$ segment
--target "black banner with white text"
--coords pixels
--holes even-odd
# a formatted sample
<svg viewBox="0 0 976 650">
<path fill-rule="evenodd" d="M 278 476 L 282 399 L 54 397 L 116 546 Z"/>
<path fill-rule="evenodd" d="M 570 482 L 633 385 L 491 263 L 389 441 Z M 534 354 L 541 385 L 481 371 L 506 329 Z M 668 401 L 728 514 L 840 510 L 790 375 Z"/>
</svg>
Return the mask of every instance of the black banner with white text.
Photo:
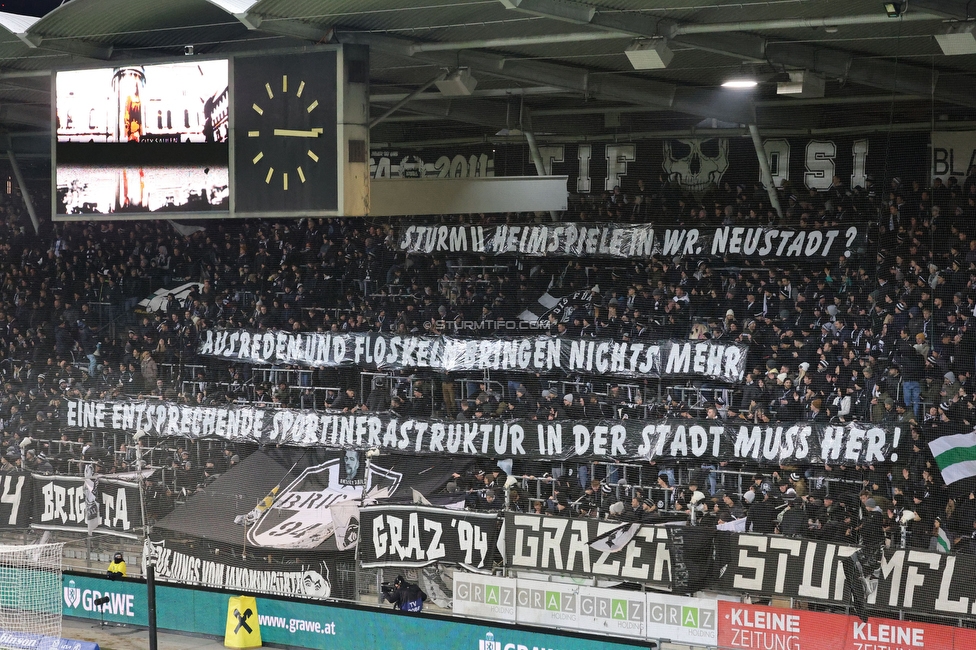
<svg viewBox="0 0 976 650">
<path fill-rule="evenodd" d="M 846 578 L 842 562 L 860 549 L 855 547 L 808 539 L 746 534 L 730 536 L 730 562 L 719 582 L 720 588 L 738 593 L 786 599 L 793 598 L 846 605 L 850 598 L 844 594 Z M 976 573 L 976 556 L 965 554 L 948 554 L 918 549 L 886 549 L 880 567 L 877 589 L 866 598 L 868 608 L 909 610 L 915 614 L 970 618 L 976 614 L 976 583 L 972 578 Z"/>
<path fill-rule="evenodd" d="M 849 600 L 842 560 L 856 553 L 859 548 L 810 539 L 763 535 L 726 533 L 690 528 L 681 531 L 670 526 L 642 526 L 624 549 L 614 552 L 596 551 L 586 542 L 620 525 L 616 522 L 505 513 L 506 567 L 551 573 L 626 580 L 682 591 L 681 585 L 670 584 L 673 569 L 681 580 L 695 582 L 694 589 L 712 585 L 730 593 L 847 605 Z M 909 610 L 916 614 L 968 618 L 976 617 L 976 583 L 971 579 L 976 571 L 976 556 L 914 549 L 885 549 L 876 590 L 867 597 L 867 609 Z M 716 566 L 710 578 L 700 574 L 711 553 L 704 543 L 710 534 L 715 536 L 714 544 L 724 548 L 716 557 L 730 558 L 729 564 Z M 682 547 L 677 559 L 685 565 L 677 568 L 670 535 L 682 537 Z M 688 535 L 697 546 L 689 556 Z"/>
<path fill-rule="evenodd" d="M 377 148 L 370 151 L 369 165 L 370 177 L 374 179 L 397 178 L 410 178 L 414 179 L 433 178 L 446 179 L 455 178 L 494 177 L 494 149 L 490 146 L 470 145 L 449 149 L 423 149 Z"/>
<path fill-rule="evenodd" d="M 598 195 L 612 192 L 618 185 L 628 197 L 628 206 L 632 205 L 636 194 L 643 194 L 645 203 L 658 191 L 664 179 L 685 193 L 703 194 L 711 187 L 743 185 L 751 194 L 762 176 L 754 144 L 749 137 L 710 137 L 706 131 L 697 137 L 687 137 L 623 140 L 617 135 L 610 142 L 550 143 L 540 136 L 539 152 L 546 175 L 566 175 L 569 194 Z M 931 177 L 955 175 L 960 182 L 965 178 L 972 150 L 970 132 L 947 132 L 942 141 L 932 137 L 933 147 L 929 152 L 930 132 L 918 132 L 820 136 L 816 137 L 765 137 L 762 142 L 775 186 L 789 185 L 798 195 L 812 190 L 822 192 L 829 190 L 836 175 L 845 188 L 866 187 L 868 176 L 873 176 L 877 186 L 887 187 L 886 179 L 896 176 L 906 179 L 926 179 L 931 160 Z M 538 174 L 525 144 L 494 143 L 413 148 L 376 148 L 370 151 L 370 176 L 376 178 L 449 178 L 483 176 L 532 176 Z M 643 193 L 637 182 L 644 181 Z"/>
<path fill-rule="evenodd" d="M 332 576 L 336 575 L 335 562 L 340 557 L 353 555 L 352 551 L 342 554 L 305 552 L 302 557 L 289 561 L 270 562 L 260 555 L 248 560 L 246 554 L 235 553 L 213 554 L 206 552 L 206 545 L 188 546 L 164 539 L 158 541 L 146 538 L 143 552 L 143 563 L 152 562 L 155 567 L 156 578 L 161 581 L 189 585 L 210 587 L 242 593 L 258 593 L 312 599 L 325 599 L 337 597 L 333 592 Z"/>
<path fill-rule="evenodd" d="M 33 491 L 33 508 L 32 527 L 36 529 L 89 533 L 89 528 L 86 519 L 86 505 L 85 478 L 70 476 L 49 476 L 36 474 L 32 476 Z M 104 477 L 98 477 L 97 503 L 101 520 L 94 532 L 132 538 L 141 538 L 144 526 L 138 484 Z"/>
<path fill-rule="evenodd" d="M 587 543 L 619 526 L 620 522 L 578 519 L 506 512 L 505 517 L 505 534 L 506 566 L 516 569 L 638 582 L 666 588 L 671 588 L 671 561 L 666 527 L 642 526 L 624 548 L 616 552 L 600 551 Z"/>
<path fill-rule="evenodd" d="M 643 180 L 645 202 L 658 191 L 661 181 L 666 180 L 685 193 L 701 194 L 714 187 L 743 185 L 751 194 L 762 176 L 755 147 L 749 137 L 709 137 L 705 134 L 701 137 L 651 139 L 571 144 L 540 143 L 539 150 L 546 174 L 568 175 L 567 189 L 572 194 L 594 194 L 598 196 L 620 186 L 632 205 L 634 195 L 640 193 L 638 182 Z M 928 159 L 945 160 L 929 151 L 930 134 L 925 131 L 913 132 L 811 137 L 767 137 L 762 143 L 775 187 L 787 185 L 799 194 L 812 190 L 822 192 L 829 190 L 836 175 L 845 188 L 867 187 L 868 176 L 873 176 L 877 185 L 884 187 L 886 178 L 921 179 L 927 177 Z M 524 147 L 498 146 L 493 159 L 495 175 L 531 175 L 535 173 Z M 965 176 L 968 154 L 958 152 L 952 170 L 961 182 Z M 945 175 L 946 164 L 935 164 L 933 175 Z M 444 148 L 437 155 L 456 156 L 458 152 Z M 949 136 L 959 140 L 958 133 Z"/>
<path fill-rule="evenodd" d="M 754 461 L 763 464 L 872 464 L 898 460 L 897 448 L 910 432 L 899 424 L 836 424 L 800 422 L 754 425 L 735 421 L 675 419 L 663 420 L 565 420 L 497 419 L 451 420 L 402 418 L 387 414 L 352 414 L 293 409 L 198 406 L 152 401 L 119 402 L 71 400 L 62 405 L 61 426 L 136 434 L 140 430 L 157 437 L 213 438 L 262 444 L 368 450 L 377 449 L 411 454 L 458 455 L 519 458 L 534 460 L 581 458 L 648 460 Z"/>
<path fill-rule="evenodd" d="M 7 528 L 26 528 L 30 521 L 31 514 L 32 478 L 29 473 L 21 471 L 0 474 L 0 529 Z"/>
<path fill-rule="evenodd" d="M 491 572 L 495 555 L 500 522 L 498 513 L 482 513 L 416 506 L 378 506 L 361 509 L 360 513 L 362 530 L 359 557 L 364 567 L 421 567 L 436 563 L 457 565 L 476 572 Z"/>
<path fill-rule="evenodd" d="M 535 373 L 564 372 L 650 378 L 692 375 L 732 383 L 741 382 L 744 376 L 747 346 L 716 341 L 658 340 L 615 341 L 603 339 L 565 339 L 549 336 L 475 340 L 444 336 L 427 337 L 369 333 L 336 334 L 332 333 L 299 333 L 280 331 L 255 332 L 246 330 L 205 331 L 197 348 L 198 354 L 237 362 L 314 367 L 354 366 L 373 369 L 426 369 L 445 372 L 505 371 Z"/>
</svg>

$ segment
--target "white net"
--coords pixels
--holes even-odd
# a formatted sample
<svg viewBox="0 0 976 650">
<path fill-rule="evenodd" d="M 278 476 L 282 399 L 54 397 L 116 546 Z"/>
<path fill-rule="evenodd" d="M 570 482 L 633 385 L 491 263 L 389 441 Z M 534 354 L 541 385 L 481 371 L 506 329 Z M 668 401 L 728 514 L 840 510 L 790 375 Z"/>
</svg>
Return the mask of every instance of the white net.
<svg viewBox="0 0 976 650">
<path fill-rule="evenodd" d="M 62 565 L 63 543 L 23 546 L 0 546 L 0 632 L 0 648 L 4 648 L 2 632 L 27 633 L 60 638 L 62 631 Z"/>
</svg>

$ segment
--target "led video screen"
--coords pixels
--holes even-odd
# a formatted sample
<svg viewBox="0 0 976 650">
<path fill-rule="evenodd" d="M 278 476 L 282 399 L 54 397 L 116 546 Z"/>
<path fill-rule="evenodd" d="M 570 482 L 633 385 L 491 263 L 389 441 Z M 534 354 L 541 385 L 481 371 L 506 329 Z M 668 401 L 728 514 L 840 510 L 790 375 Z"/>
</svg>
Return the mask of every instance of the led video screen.
<svg viewBox="0 0 976 650">
<path fill-rule="evenodd" d="M 229 211 L 229 68 L 227 60 L 196 61 L 57 72 L 56 77 L 55 210 L 58 215 L 91 215 L 199 212 L 204 211 L 225 212 Z"/>
</svg>

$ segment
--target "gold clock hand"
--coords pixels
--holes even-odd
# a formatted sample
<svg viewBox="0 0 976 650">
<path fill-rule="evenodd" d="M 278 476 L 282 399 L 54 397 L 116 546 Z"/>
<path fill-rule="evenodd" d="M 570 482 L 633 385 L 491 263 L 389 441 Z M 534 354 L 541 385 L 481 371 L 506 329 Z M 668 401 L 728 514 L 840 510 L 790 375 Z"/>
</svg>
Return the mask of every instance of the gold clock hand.
<svg viewBox="0 0 976 650">
<path fill-rule="evenodd" d="M 315 128 L 307 131 L 303 130 L 281 129 L 274 129 L 273 136 L 293 137 L 316 138 L 324 132 L 324 128 Z"/>
</svg>

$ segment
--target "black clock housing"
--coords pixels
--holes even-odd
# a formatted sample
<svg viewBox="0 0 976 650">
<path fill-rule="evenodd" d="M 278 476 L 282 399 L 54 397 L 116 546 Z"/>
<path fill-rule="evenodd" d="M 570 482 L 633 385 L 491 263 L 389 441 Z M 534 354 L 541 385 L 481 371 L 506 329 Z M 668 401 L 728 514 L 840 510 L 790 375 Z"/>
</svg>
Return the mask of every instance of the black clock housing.
<svg viewBox="0 0 976 650">
<path fill-rule="evenodd" d="M 337 51 L 325 51 L 292 56 L 240 57 L 234 61 L 234 175 L 236 180 L 235 213 L 264 213 L 270 216 L 334 211 L 338 209 L 338 173 L 337 128 L 339 118 L 337 104 Z"/>
</svg>

